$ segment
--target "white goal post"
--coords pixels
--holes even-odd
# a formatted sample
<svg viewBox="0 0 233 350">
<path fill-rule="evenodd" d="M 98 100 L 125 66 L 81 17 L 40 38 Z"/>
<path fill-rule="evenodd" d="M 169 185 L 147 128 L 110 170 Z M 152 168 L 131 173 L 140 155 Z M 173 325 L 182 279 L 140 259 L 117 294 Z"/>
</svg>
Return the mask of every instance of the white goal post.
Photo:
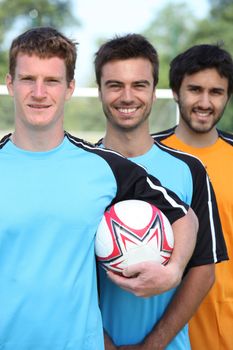
<svg viewBox="0 0 233 350">
<path fill-rule="evenodd" d="M 80 87 L 76 87 L 73 94 L 73 97 L 98 97 L 98 89 L 96 88 Z M 172 93 L 170 89 L 156 89 L 156 97 L 159 99 L 172 99 L 173 97 Z M 0 95 L 8 95 L 8 93 L 6 85 L 0 85 Z M 179 111 L 177 107 L 176 109 L 176 122 L 178 122 L 179 118 Z"/>
</svg>

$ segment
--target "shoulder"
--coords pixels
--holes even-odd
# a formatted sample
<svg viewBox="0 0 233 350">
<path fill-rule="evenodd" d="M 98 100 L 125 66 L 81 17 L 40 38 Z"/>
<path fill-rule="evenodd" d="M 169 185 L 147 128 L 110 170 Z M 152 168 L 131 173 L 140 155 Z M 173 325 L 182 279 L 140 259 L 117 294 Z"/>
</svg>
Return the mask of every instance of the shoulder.
<svg viewBox="0 0 233 350">
<path fill-rule="evenodd" d="M 0 141 L 0 149 L 4 147 L 4 146 L 10 139 L 11 134 L 12 133 L 8 134 L 3 137 L 2 138 Z"/>
<path fill-rule="evenodd" d="M 154 138 L 154 142 L 156 146 L 171 156 L 184 163 L 188 166 L 193 176 L 194 177 L 195 177 L 201 174 L 206 174 L 206 171 L 204 165 L 201 161 L 200 159 L 195 156 L 185 152 L 167 146 L 159 142 L 155 139 Z"/>
<path fill-rule="evenodd" d="M 170 136 L 172 136 L 175 132 L 176 125 L 175 127 L 155 133 L 154 133 L 150 135 L 155 139 L 153 140 L 161 141 L 169 137 Z"/>
<path fill-rule="evenodd" d="M 115 173 L 118 168 L 118 173 L 120 172 L 119 169 L 123 169 L 121 168 L 124 167 L 124 171 L 127 169 L 131 170 L 131 169 L 136 167 L 142 169 L 142 167 L 136 166 L 136 165 L 121 154 L 113 150 L 102 147 L 100 147 L 99 143 L 95 144 L 93 144 L 89 142 L 74 136 L 66 132 L 65 134 L 70 142 L 74 144 L 77 147 L 82 149 L 87 152 L 94 154 L 99 157 L 103 159 L 107 162 Z"/>
<path fill-rule="evenodd" d="M 229 144 L 233 146 L 233 134 L 231 133 L 230 133 L 223 131 L 217 129 L 219 137 Z"/>
<path fill-rule="evenodd" d="M 117 152 L 104 148 L 99 147 L 100 143 L 99 142 L 95 144 L 94 144 L 90 142 L 79 138 L 70 134 L 71 133 L 65 132 L 65 134 L 69 141 L 77 147 L 89 152 L 95 153 L 103 157 L 104 157 L 108 154 L 110 154 L 120 156 Z"/>
</svg>

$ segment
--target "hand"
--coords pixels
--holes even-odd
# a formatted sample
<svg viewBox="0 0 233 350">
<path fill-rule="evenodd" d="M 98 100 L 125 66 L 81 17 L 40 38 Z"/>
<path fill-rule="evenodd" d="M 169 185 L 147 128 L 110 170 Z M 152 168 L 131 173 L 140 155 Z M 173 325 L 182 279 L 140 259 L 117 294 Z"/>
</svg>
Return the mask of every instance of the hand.
<svg viewBox="0 0 233 350">
<path fill-rule="evenodd" d="M 116 347 L 111 339 L 105 331 L 104 333 L 104 340 L 105 350 L 117 350 L 118 348 Z"/>
<path fill-rule="evenodd" d="M 120 287 L 140 297 L 148 297 L 166 292 L 166 291 L 175 287 L 181 282 L 182 272 L 179 268 L 175 263 L 169 263 L 165 266 L 153 261 L 147 261 L 149 262 L 144 262 L 133 265 L 123 270 L 123 274 L 122 276 L 111 271 L 108 271 L 107 274 L 110 279 Z"/>
</svg>

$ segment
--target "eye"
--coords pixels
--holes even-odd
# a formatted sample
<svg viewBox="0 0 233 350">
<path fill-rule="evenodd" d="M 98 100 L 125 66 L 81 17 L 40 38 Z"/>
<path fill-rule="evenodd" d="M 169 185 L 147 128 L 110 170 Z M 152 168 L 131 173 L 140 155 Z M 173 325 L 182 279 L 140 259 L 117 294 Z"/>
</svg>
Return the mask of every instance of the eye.
<svg viewBox="0 0 233 350">
<path fill-rule="evenodd" d="M 107 88 L 114 91 L 119 90 L 121 87 L 121 85 L 117 83 L 111 83 L 107 85 Z"/>
<path fill-rule="evenodd" d="M 110 84 L 109 87 L 112 88 L 119 87 L 119 85 L 117 84 Z"/>
<path fill-rule="evenodd" d="M 33 77 L 29 76 L 24 76 L 26 77 L 21 77 L 21 79 L 20 80 L 25 82 L 29 82 L 33 81 Z"/>
<path fill-rule="evenodd" d="M 59 79 L 54 78 L 50 78 L 46 80 L 46 83 L 50 85 L 54 85 L 59 83 L 60 82 Z"/>
<path fill-rule="evenodd" d="M 136 88 L 142 88 L 142 89 L 147 87 L 147 84 L 143 83 L 138 83 L 134 85 Z"/>
<path fill-rule="evenodd" d="M 211 92 L 213 95 L 220 96 L 224 94 L 224 90 L 220 89 L 213 89 Z"/>
<path fill-rule="evenodd" d="M 188 89 L 188 91 L 196 93 L 195 92 L 197 93 L 200 92 L 201 88 L 200 90 L 200 87 L 196 86 L 189 86 Z"/>
</svg>

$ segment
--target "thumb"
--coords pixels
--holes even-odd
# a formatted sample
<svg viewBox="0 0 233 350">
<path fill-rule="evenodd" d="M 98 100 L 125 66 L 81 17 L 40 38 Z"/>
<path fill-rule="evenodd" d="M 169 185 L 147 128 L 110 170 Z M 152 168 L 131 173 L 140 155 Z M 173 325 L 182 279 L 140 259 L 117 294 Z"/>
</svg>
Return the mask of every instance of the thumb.
<svg viewBox="0 0 233 350">
<path fill-rule="evenodd" d="M 125 277 L 136 277 L 142 272 L 144 267 L 144 263 L 136 263 L 138 264 L 134 264 L 129 266 L 122 271 L 122 275 Z"/>
</svg>

